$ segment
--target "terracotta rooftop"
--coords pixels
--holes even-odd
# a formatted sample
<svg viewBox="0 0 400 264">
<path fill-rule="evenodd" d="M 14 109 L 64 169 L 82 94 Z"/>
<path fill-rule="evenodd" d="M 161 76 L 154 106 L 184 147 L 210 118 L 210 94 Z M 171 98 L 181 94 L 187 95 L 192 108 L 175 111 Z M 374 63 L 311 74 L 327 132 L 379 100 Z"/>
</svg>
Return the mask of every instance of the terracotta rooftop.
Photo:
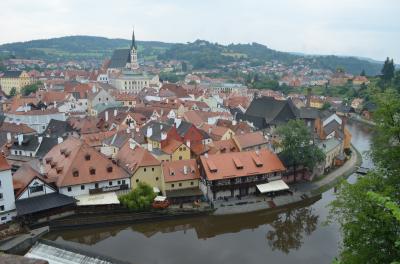
<svg viewBox="0 0 400 264">
<path fill-rule="evenodd" d="M 192 159 L 190 160 L 182 160 L 167 162 L 162 163 L 162 168 L 165 182 L 172 182 L 188 180 L 200 179 L 200 175 L 196 160 Z"/>
<path fill-rule="evenodd" d="M 11 169 L 11 167 L 8 163 L 6 158 L 2 155 L 0 155 L 0 171 L 3 171 Z"/>
<path fill-rule="evenodd" d="M 128 139 L 119 151 L 116 158 L 120 166 L 122 166 L 127 172 L 131 173 L 135 172 L 139 167 L 151 166 L 155 166 L 160 165 L 160 161 L 155 158 L 149 151 L 137 145 L 134 146 L 133 150 L 131 144 Z"/>
<path fill-rule="evenodd" d="M 97 182 L 102 181 L 119 179 L 128 177 L 127 173 L 121 168 L 111 162 L 108 158 L 80 140 L 72 137 L 70 137 L 62 143 L 52 148 L 43 159 L 45 164 L 45 170 L 49 178 L 56 178 L 56 184 L 58 187 Z"/>
<path fill-rule="evenodd" d="M 257 132 L 247 133 L 245 134 L 235 135 L 233 138 L 238 146 L 242 148 L 241 149 L 268 143 L 268 142 L 265 137 L 264 137 L 262 132 L 258 131 Z"/>
<path fill-rule="evenodd" d="M 235 152 L 220 154 L 208 155 L 208 157 L 204 156 L 200 156 L 201 163 L 205 173 L 205 177 L 209 180 L 216 180 L 229 179 L 239 177 L 251 176 L 275 172 L 281 172 L 285 170 L 284 166 L 277 155 L 265 149 L 259 151 Z"/>
<path fill-rule="evenodd" d="M 169 139 L 171 140 L 168 140 L 166 145 L 162 147 L 162 151 L 168 154 L 171 154 L 175 152 L 183 143 L 174 139 Z"/>
</svg>

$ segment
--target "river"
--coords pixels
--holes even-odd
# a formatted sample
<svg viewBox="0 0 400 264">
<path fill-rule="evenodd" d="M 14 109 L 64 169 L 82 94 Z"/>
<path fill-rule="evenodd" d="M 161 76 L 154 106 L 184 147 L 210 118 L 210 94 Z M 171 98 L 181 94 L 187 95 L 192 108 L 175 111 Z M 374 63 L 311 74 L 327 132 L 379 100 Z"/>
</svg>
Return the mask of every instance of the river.
<svg viewBox="0 0 400 264">
<path fill-rule="evenodd" d="M 175 263 L 228 263 L 232 264 L 255 263 L 331 263 L 332 259 L 338 254 L 340 239 L 340 233 L 338 225 L 334 223 L 329 225 L 324 224 L 329 211 L 327 206 L 335 197 L 333 189 L 322 194 L 321 198 L 306 202 L 299 206 L 275 212 L 264 211 L 228 216 L 208 216 L 174 220 L 150 223 L 80 230 L 56 232 L 49 234 L 46 238 L 73 245 L 78 245 L 85 249 L 135 263 Z M 363 155 L 363 166 L 370 167 L 374 165 L 364 152 L 369 150 L 371 132 L 369 128 L 357 123 L 349 123 L 348 127 L 352 134 L 352 142 Z M 353 175 L 348 180 L 353 183 L 358 176 Z"/>
</svg>

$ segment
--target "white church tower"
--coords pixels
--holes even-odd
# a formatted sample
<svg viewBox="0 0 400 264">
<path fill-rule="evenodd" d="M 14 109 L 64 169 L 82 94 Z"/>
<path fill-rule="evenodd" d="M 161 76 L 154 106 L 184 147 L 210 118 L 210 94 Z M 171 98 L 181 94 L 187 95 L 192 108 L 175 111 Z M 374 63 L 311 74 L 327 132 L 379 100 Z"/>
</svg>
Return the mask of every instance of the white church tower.
<svg viewBox="0 0 400 264">
<path fill-rule="evenodd" d="M 131 70 L 135 70 L 139 69 L 139 66 L 137 56 L 137 47 L 135 39 L 134 28 L 133 30 L 132 39 L 130 55 L 130 68 Z"/>
</svg>

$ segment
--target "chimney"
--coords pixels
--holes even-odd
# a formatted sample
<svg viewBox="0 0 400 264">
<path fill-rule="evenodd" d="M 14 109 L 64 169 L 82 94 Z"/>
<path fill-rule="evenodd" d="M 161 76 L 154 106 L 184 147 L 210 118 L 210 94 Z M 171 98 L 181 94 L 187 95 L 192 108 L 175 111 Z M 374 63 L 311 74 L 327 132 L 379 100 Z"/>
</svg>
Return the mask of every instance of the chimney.
<svg viewBox="0 0 400 264">
<path fill-rule="evenodd" d="M 153 133 L 152 128 L 150 125 L 147 129 L 146 133 L 146 137 L 148 137 L 148 138 L 152 136 L 152 131 Z"/>
<path fill-rule="evenodd" d="M 186 176 L 188 172 L 188 169 L 186 165 L 185 164 L 183 168 L 183 172 Z"/>
<path fill-rule="evenodd" d="M 10 132 L 7 132 L 6 136 L 7 134 L 7 142 L 10 143 L 11 143 L 12 139 L 11 134 Z"/>
<path fill-rule="evenodd" d="M 344 133 L 346 125 L 347 125 L 347 116 L 343 116 L 342 119 L 341 129 L 343 133 Z"/>
<path fill-rule="evenodd" d="M 166 140 L 167 138 L 167 133 L 166 132 L 162 132 L 161 135 L 161 140 Z"/>
<path fill-rule="evenodd" d="M 136 146 L 135 141 L 131 139 L 129 139 L 129 145 L 130 149 L 134 150 Z"/>
<path fill-rule="evenodd" d="M 175 122 L 177 129 L 180 125 L 182 120 L 178 118 L 175 118 Z"/>
<path fill-rule="evenodd" d="M 126 129 L 126 133 L 129 134 L 130 134 L 130 128 L 129 127 Z"/>
<path fill-rule="evenodd" d="M 105 121 L 108 122 L 108 111 L 105 111 Z"/>
<path fill-rule="evenodd" d="M 116 109 L 114 109 L 114 117 L 117 116 L 118 112 L 118 110 Z"/>
<path fill-rule="evenodd" d="M 39 144 L 41 144 L 43 139 L 43 137 L 41 136 L 39 136 L 38 139 Z"/>
<path fill-rule="evenodd" d="M 234 126 L 237 125 L 237 122 L 234 118 L 232 121 L 232 125 Z"/>
<path fill-rule="evenodd" d="M 135 128 L 135 130 L 138 134 L 140 130 L 140 128 L 138 126 Z"/>
<path fill-rule="evenodd" d="M 58 107 L 57 106 L 57 102 L 55 100 L 54 102 L 54 108 Z"/>
<path fill-rule="evenodd" d="M 62 137 L 58 137 L 57 140 L 58 144 L 61 144 L 63 142 L 63 138 Z"/>
<path fill-rule="evenodd" d="M 310 107 L 311 97 L 311 88 L 308 88 L 307 91 L 307 98 L 306 107 Z"/>
<path fill-rule="evenodd" d="M 20 145 L 21 147 L 23 140 L 23 134 L 19 134 L 18 137 L 18 145 Z"/>
<path fill-rule="evenodd" d="M 190 143 L 190 140 L 188 140 L 186 141 L 186 145 L 189 149 L 191 145 Z"/>
</svg>

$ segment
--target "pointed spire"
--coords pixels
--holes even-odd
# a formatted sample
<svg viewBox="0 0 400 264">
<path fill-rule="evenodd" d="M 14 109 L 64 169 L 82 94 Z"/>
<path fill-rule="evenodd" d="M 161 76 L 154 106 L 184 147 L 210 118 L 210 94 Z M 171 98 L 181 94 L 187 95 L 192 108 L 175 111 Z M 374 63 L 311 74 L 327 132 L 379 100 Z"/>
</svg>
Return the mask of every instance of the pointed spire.
<svg viewBox="0 0 400 264">
<path fill-rule="evenodd" d="M 137 50 L 137 48 L 135 39 L 134 26 L 133 29 L 132 38 L 131 49 L 134 48 Z"/>
</svg>

